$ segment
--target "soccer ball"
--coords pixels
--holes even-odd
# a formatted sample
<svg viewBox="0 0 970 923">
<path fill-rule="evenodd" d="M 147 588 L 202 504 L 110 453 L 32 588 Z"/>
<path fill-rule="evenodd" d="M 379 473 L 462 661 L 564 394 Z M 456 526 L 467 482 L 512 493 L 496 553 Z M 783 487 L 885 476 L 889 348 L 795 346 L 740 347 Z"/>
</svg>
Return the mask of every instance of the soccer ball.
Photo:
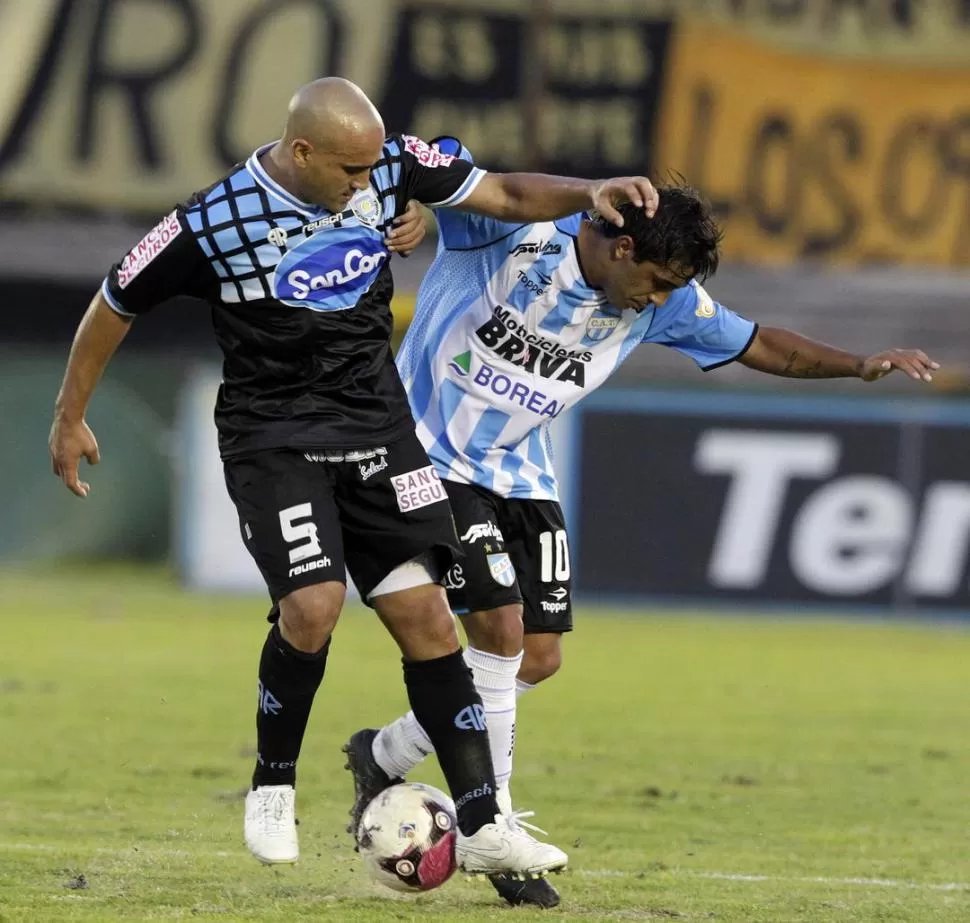
<svg viewBox="0 0 970 923">
<path fill-rule="evenodd" d="M 455 807 L 451 797 L 434 787 L 418 783 L 402 783 L 390 787 L 374 798 L 364 811 L 357 832 L 358 849 L 373 880 L 395 890 L 409 892 L 427 891 L 442 885 L 456 870 L 455 847 L 457 823 Z"/>
</svg>

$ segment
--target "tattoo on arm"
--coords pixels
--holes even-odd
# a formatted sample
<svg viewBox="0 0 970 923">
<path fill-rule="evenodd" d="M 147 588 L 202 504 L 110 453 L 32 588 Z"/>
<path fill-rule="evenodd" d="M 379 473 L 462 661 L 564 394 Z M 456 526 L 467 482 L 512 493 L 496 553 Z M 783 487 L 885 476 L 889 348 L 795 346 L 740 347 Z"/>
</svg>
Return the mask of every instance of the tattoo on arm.
<svg viewBox="0 0 970 923">
<path fill-rule="evenodd" d="M 831 377 L 823 367 L 822 359 L 807 365 L 797 350 L 792 350 L 783 369 L 779 374 L 786 377 L 811 379 Z"/>
</svg>

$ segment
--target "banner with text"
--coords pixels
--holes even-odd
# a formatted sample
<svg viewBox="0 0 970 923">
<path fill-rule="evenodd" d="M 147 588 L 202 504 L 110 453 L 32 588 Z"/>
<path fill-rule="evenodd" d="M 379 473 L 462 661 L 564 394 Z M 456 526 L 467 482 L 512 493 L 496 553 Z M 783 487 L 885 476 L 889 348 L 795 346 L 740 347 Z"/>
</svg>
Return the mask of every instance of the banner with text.
<svg viewBox="0 0 970 923">
<path fill-rule="evenodd" d="M 577 585 L 584 596 L 674 597 L 711 602 L 823 603 L 841 606 L 864 604 L 907 610 L 970 610 L 970 484 L 964 460 L 970 452 L 970 405 L 954 404 L 642 391 L 606 392 L 595 394 L 582 405 L 573 496 L 583 495 L 571 516 L 578 568 Z"/>
<path fill-rule="evenodd" d="M 701 26 L 679 29 L 672 45 L 656 136 L 658 166 L 680 172 L 712 199 L 725 223 L 724 253 L 738 260 L 781 263 L 811 256 L 842 264 L 894 262 L 959 266 L 970 265 L 970 69 L 901 67 L 780 52 L 730 33 Z"/>
<path fill-rule="evenodd" d="M 645 170 L 670 26 L 667 20 L 598 18 L 594 4 L 581 15 L 556 17 L 534 46 L 522 10 L 503 11 L 476 4 L 371 0 L 364 15 L 359 0 L 144 0 L 10 0 L 0 10 L 0 178 L 0 199 L 158 212 L 210 182 L 260 144 L 279 136 L 292 90 L 320 75 L 339 74 L 355 81 L 374 98 L 390 131 L 460 135 L 487 168 L 522 169 L 524 156 L 523 69 L 528 56 L 543 55 L 548 71 L 547 89 L 536 117 L 541 151 L 547 167 L 582 175 L 621 175 Z"/>
</svg>

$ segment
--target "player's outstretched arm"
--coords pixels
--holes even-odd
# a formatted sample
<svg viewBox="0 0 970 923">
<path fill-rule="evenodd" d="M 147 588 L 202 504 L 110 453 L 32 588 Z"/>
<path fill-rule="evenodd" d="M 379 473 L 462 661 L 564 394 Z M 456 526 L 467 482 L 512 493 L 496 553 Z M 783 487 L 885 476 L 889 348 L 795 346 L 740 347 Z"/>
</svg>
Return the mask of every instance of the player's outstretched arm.
<svg viewBox="0 0 970 923">
<path fill-rule="evenodd" d="M 459 208 L 508 222 L 533 222 L 553 220 L 587 210 L 596 210 L 605 219 L 622 227 L 623 219 L 616 206 L 629 202 L 644 208 L 650 218 L 654 215 L 659 201 L 656 189 L 647 177 L 625 177 L 602 180 L 590 180 L 531 173 L 487 173 L 471 193 L 460 204 Z"/>
<path fill-rule="evenodd" d="M 760 371 L 786 377 L 812 379 L 821 378 L 856 377 L 872 382 L 898 369 L 914 379 L 928 382 L 932 380 L 932 371 L 941 367 L 921 350 L 903 349 L 888 349 L 867 357 L 850 353 L 782 328 L 760 326 L 752 344 L 738 361 L 747 367 Z"/>
<path fill-rule="evenodd" d="M 112 310 L 99 289 L 81 321 L 73 342 L 63 382 L 55 403 L 54 418 L 49 438 L 49 444 L 53 473 L 62 479 L 67 487 L 79 497 L 86 497 L 90 489 L 89 483 L 79 480 L 79 465 L 82 455 L 92 466 L 100 460 L 97 442 L 84 417 L 90 398 L 110 359 L 129 330 L 131 321 Z"/>
</svg>

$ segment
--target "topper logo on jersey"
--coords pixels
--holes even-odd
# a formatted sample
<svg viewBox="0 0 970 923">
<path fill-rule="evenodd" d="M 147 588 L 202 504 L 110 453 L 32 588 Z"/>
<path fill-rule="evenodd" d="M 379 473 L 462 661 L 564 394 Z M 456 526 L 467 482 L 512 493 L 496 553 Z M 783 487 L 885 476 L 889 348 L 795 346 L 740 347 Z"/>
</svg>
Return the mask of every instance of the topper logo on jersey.
<svg viewBox="0 0 970 923">
<path fill-rule="evenodd" d="M 516 320 L 510 309 L 498 307 L 493 311 L 493 317 L 476 330 L 476 337 L 495 355 L 544 378 L 571 383 L 580 388 L 585 388 L 585 364 L 592 360 L 592 353 L 587 350 L 569 350 L 554 341 L 541 337 Z"/>
<path fill-rule="evenodd" d="M 277 297 L 284 302 L 295 302 L 318 311 L 343 310 L 352 307 L 367 290 L 388 258 L 388 252 L 378 236 L 363 236 L 360 229 L 347 228 L 333 231 L 325 236 L 326 246 L 317 238 L 306 239 L 292 249 L 280 263 L 276 272 Z"/>
</svg>

